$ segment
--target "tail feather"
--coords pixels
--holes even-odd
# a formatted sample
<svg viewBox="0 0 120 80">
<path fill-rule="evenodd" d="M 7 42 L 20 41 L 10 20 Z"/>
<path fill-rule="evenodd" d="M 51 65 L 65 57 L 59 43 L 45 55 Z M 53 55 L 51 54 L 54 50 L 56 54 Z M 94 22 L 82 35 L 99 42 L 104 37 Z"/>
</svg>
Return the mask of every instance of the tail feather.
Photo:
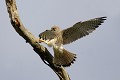
<svg viewBox="0 0 120 80">
<path fill-rule="evenodd" d="M 62 66 L 66 67 L 72 65 L 70 64 L 74 63 L 76 56 L 76 54 L 70 52 L 64 49 L 63 48 L 61 52 L 59 49 L 55 49 L 54 47 L 54 61 L 53 59 L 54 64 L 58 66 Z"/>
</svg>

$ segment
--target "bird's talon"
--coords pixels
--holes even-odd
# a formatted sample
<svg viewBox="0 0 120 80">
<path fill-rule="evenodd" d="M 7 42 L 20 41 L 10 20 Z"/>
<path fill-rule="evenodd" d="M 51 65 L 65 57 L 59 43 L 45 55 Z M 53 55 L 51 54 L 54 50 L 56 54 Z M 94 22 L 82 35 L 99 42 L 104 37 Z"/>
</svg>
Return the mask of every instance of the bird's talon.
<svg viewBox="0 0 120 80">
<path fill-rule="evenodd" d="M 39 39 L 39 43 L 44 42 L 44 41 L 45 40 Z"/>
</svg>

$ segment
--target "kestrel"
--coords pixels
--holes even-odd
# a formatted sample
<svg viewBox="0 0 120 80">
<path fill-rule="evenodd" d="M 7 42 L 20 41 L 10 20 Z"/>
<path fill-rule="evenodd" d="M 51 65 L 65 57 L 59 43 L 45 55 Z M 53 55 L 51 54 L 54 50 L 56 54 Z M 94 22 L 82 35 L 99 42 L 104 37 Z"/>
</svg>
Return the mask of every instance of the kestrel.
<svg viewBox="0 0 120 80">
<path fill-rule="evenodd" d="M 52 30 L 47 30 L 39 34 L 39 42 L 43 42 L 47 44 L 48 46 L 53 47 L 54 53 L 53 63 L 58 66 L 62 66 L 66 67 L 71 65 L 71 63 L 74 63 L 76 56 L 76 54 L 70 52 L 63 48 L 63 45 L 65 45 L 77 40 L 80 38 L 81 38 L 87 35 L 92 32 L 97 28 L 98 28 L 100 24 L 104 22 L 104 19 L 105 21 L 107 17 L 98 17 L 100 18 L 96 18 L 88 20 L 83 22 L 79 22 L 73 25 L 72 27 L 62 30 L 57 26 L 54 26 L 50 29 Z"/>
</svg>

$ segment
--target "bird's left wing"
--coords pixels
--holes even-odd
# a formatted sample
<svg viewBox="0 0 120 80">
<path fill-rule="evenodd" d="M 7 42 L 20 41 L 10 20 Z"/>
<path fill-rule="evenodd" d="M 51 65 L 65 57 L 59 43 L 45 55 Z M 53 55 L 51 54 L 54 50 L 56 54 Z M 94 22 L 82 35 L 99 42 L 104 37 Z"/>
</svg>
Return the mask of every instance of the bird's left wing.
<svg viewBox="0 0 120 80">
<path fill-rule="evenodd" d="M 106 17 L 100 17 L 98 18 L 90 19 L 90 20 L 82 22 L 79 22 L 75 24 L 71 27 L 63 30 L 62 31 L 63 45 L 68 44 L 80 38 L 82 38 L 82 37 L 87 35 L 92 32 L 98 27 L 100 26 L 98 25 L 102 25 L 100 24 L 104 22 L 105 19 L 106 21 Z"/>
<path fill-rule="evenodd" d="M 39 34 L 39 38 L 43 40 L 49 40 L 54 39 L 56 35 L 55 35 L 53 31 L 49 30 L 47 30 Z"/>
</svg>

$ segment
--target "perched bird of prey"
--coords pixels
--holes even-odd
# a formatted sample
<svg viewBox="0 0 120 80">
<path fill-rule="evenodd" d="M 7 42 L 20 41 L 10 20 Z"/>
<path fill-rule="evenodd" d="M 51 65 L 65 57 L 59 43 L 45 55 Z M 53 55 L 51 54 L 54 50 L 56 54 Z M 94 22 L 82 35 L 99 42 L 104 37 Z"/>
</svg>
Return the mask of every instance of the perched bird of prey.
<svg viewBox="0 0 120 80">
<path fill-rule="evenodd" d="M 78 39 L 83 37 L 94 31 L 95 29 L 99 27 L 100 24 L 104 22 L 105 19 L 106 21 L 106 17 L 98 17 L 100 18 L 96 18 L 88 20 L 83 22 L 79 22 L 73 25 L 72 27 L 62 30 L 57 26 L 54 26 L 50 29 L 52 30 L 47 30 L 39 34 L 39 42 L 43 42 L 47 44 L 48 46 L 53 47 L 54 52 L 54 56 L 53 63 L 58 66 L 62 66 L 66 67 L 71 65 L 71 62 L 72 64 L 75 60 L 76 56 L 77 55 L 73 53 L 68 51 L 62 47 L 64 46 L 62 45 L 65 45 L 77 40 Z"/>
</svg>

